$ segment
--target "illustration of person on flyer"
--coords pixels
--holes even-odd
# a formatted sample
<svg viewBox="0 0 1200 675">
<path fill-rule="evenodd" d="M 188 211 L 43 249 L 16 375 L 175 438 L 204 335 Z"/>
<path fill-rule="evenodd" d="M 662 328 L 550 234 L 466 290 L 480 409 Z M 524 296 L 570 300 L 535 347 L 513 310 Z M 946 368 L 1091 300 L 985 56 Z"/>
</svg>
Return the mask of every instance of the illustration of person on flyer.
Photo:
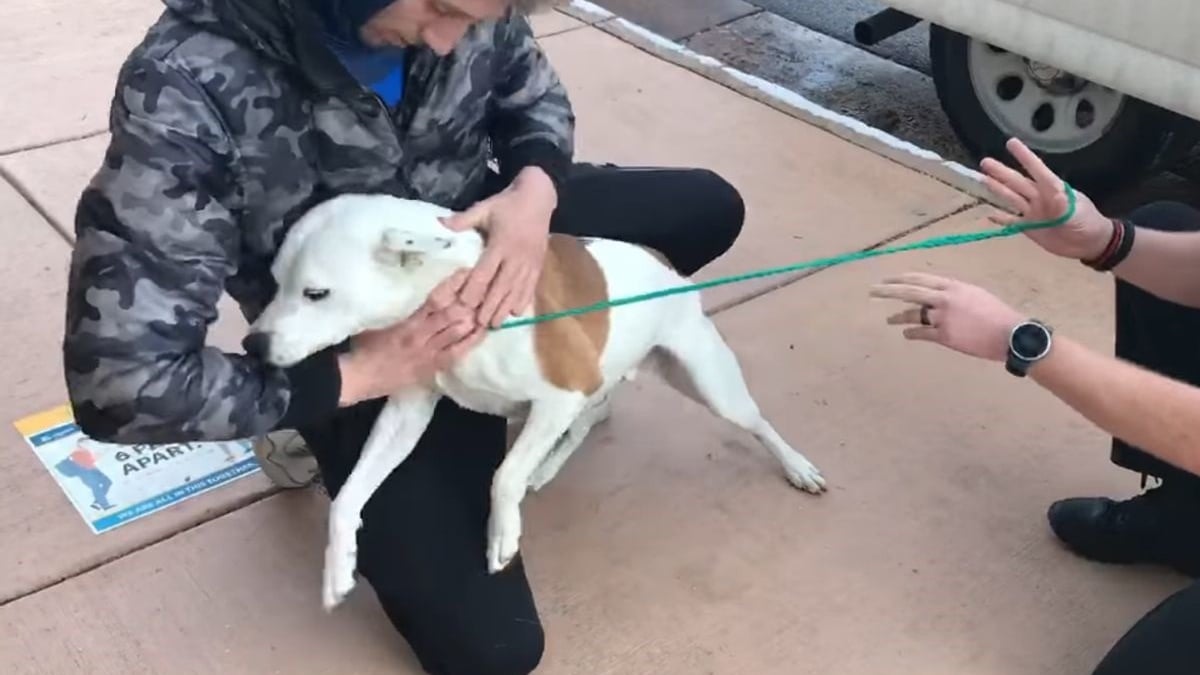
<svg viewBox="0 0 1200 675">
<path fill-rule="evenodd" d="M 107 496 L 113 482 L 97 465 L 97 457 L 95 452 L 87 447 L 87 441 L 80 441 L 72 453 L 55 465 L 56 470 L 64 476 L 78 478 L 91 490 L 93 497 L 92 509 L 104 511 L 114 507 L 109 502 Z"/>
</svg>

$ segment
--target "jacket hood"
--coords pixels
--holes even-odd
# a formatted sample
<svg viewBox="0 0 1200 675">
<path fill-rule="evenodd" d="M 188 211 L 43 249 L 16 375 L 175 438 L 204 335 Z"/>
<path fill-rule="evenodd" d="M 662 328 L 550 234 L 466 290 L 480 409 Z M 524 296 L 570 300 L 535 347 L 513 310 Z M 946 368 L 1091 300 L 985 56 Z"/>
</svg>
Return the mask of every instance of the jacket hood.
<svg viewBox="0 0 1200 675">
<path fill-rule="evenodd" d="M 358 43 L 357 28 L 391 0 L 162 0 L 167 7 L 178 16 L 202 29 L 241 43 L 271 59 L 301 70 L 308 79 L 321 90 L 334 91 L 353 85 L 352 80 L 327 44 L 331 36 L 342 42 Z"/>
<path fill-rule="evenodd" d="M 305 0 L 162 0 L 166 7 L 180 17 L 202 29 L 218 34 L 246 45 L 275 60 L 290 64 L 296 64 L 296 35 L 297 29 L 295 4 Z"/>
</svg>

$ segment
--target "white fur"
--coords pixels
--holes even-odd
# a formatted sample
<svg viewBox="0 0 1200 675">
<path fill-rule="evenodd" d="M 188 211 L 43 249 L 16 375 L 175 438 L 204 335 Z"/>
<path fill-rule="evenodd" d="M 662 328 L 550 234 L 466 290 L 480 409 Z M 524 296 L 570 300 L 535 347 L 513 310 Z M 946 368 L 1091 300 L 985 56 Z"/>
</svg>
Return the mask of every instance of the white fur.
<svg viewBox="0 0 1200 675">
<path fill-rule="evenodd" d="M 521 531 L 520 505 L 528 488 L 539 489 L 550 482 L 595 424 L 607 417 L 611 390 L 649 358 L 675 388 L 755 436 L 781 464 L 790 483 L 808 492 L 823 493 L 826 484 L 818 469 L 780 437 L 760 413 L 745 384 L 735 357 L 703 311 L 698 294 L 688 293 L 609 309 L 610 331 L 600 362 L 605 385 L 592 396 L 559 389 L 544 379 L 534 348 L 534 325 L 494 331 L 455 366 L 437 376 L 433 385 L 396 392 L 385 405 L 350 476 L 332 504 L 323 589 L 324 607 L 332 610 L 354 586 L 357 532 L 363 506 L 385 478 L 410 454 L 430 421 L 439 397 L 448 396 L 464 408 L 524 421 L 523 428 L 494 476 L 486 555 L 490 572 L 502 570 L 517 553 Z M 379 195 L 351 195 L 335 198 L 311 210 L 291 230 L 272 269 L 280 290 L 250 330 L 269 335 L 268 361 L 285 367 L 359 332 L 393 324 L 414 313 L 438 283 L 458 269 L 474 265 L 484 246 L 477 232 L 451 232 L 437 220 L 451 212 L 429 204 Z M 587 247 L 602 268 L 610 299 L 680 285 L 685 280 L 642 248 L 615 241 L 592 239 Z"/>
</svg>

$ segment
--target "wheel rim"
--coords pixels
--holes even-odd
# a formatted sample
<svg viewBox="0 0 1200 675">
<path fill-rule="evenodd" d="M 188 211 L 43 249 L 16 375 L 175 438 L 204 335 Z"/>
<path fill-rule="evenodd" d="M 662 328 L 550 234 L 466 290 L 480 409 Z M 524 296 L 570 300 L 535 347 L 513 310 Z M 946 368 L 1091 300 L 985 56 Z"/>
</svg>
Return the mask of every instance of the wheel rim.
<svg viewBox="0 0 1200 675">
<path fill-rule="evenodd" d="M 1123 108 L 1126 98 L 1123 94 L 1060 70 L 977 40 L 971 40 L 968 55 L 968 70 L 974 91 L 985 113 L 1007 136 L 1015 136 L 1036 150 L 1058 153 L 1074 152 L 1095 143 L 1109 130 Z"/>
</svg>

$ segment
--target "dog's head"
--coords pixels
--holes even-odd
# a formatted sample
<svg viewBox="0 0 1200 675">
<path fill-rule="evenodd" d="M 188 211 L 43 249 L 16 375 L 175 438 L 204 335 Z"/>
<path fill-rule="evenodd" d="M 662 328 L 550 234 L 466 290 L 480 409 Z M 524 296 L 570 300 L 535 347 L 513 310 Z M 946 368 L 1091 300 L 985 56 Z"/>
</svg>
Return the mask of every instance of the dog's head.
<svg viewBox="0 0 1200 675">
<path fill-rule="evenodd" d="M 439 220 L 452 213 L 433 204 L 381 195 L 342 195 L 316 206 L 297 221 L 281 246 L 271 270 L 278 287 L 275 297 L 254 323 L 244 343 L 245 350 L 276 366 L 289 367 L 318 351 L 361 332 L 386 327 L 411 315 L 438 283 L 459 268 L 471 266 L 478 255 L 478 234 L 449 231 Z"/>
</svg>

